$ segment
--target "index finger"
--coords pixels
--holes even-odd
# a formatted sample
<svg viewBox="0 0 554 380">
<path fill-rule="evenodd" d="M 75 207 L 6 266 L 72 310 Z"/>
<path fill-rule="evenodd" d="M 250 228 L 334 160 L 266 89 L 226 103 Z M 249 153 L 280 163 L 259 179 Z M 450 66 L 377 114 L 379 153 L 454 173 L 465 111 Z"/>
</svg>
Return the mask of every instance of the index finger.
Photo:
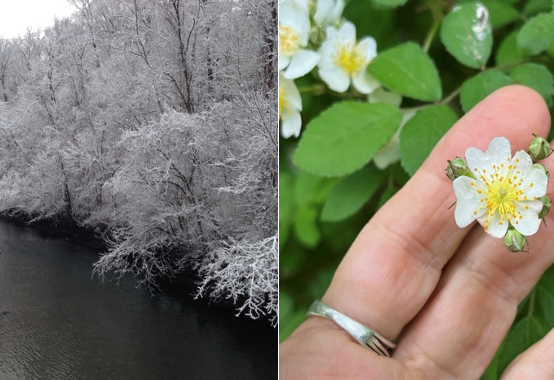
<svg viewBox="0 0 554 380">
<path fill-rule="evenodd" d="M 467 148 L 474 146 L 484 151 L 494 137 L 503 136 L 510 140 L 513 150 L 527 149 L 534 133 L 546 136 L 550 127 L 550 117 L 543 99 L 531 89 L 521 86 L 508 86 L 497 91 L 476 106 L 455 124 L 441 140 L 416 174 L 370 221 L 360 233 L 340 265 L 324 298 L 325 302 L 345 314 L 365 324 L 391 340 L 395 338 L 403 328 L 421 309 L 435 288 L 444 267 L 471 228 L 461 229 L 455 225 L 453 210 L 447 210 L 455 199 L 451 182 L 444 173 L 447 160 L 457 156 L 463 156 Z"/>
</svg>

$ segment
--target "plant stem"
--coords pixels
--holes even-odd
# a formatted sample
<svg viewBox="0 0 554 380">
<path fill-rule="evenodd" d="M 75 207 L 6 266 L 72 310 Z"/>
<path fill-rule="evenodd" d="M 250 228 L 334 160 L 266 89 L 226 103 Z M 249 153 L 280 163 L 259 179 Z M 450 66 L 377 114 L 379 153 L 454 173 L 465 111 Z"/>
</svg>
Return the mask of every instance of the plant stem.
<svg viewBox="0 0 554 380">
<path fill-rule="evenodd" d="M 439 27 L 440 23 L 437 19 L 435 19 L 432 26 L 427 35 L 424 42 L 423 48 L 424 52 L 428 52 L 428 51 L 436 33 Z"/>
<path fill-rule="evenodd" d="M 463 86 L 460 86 L 445 98 L 441 101 L 438 104 L 442 105 L 450 103 L 452 100 L 460 94 L 462 87 Z"/>
</svg>

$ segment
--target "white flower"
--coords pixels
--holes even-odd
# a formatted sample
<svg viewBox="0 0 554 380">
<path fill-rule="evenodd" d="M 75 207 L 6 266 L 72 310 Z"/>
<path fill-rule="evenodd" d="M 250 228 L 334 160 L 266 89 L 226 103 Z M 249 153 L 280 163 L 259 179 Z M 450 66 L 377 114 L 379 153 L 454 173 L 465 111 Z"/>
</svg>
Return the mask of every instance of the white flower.
<svg viewBox="0 0 554 380">
<path fill-rule="evenodd" d="M 322 45 L 320 49 L 321 58 L 318 64 L 319 74 L 322 80 L 327 84 L 329 88 L 337 92 L 343 92 L 347 90 L 351 82 L 356 90 L 362 93 L 367 94 L 371 93 L 374 89 L 380 87 L 380 83 L 369 75 L 366 71 L 366 69 L 371 60 L 377 56 L 376 41 L 371 37 L 365 37 L 357 44 L 355 26 L 350 22 L 345 22 L 338 31 L 332 27 L 327 27 L 327 39 Z"/>
<path fill-rule="evenodd" d="M 301 119 L 300 112 L 302 109 L 302 104 L 300 94 L 293 80 L 287 79 L 280 75 L 279 80 L 279 118 L 281 122 L 281 134 L 284 138 L 288 138 L 292 136 L 298 137 L 301 129 Z"/>
<path fill-rule="evenodd" d="M 314 20 L 316 24 L 320 26 L 329 25 L 335 23 L 339 20 L 342 15 L 343 10 L 345 5 L 344 0 L 318 0 L 317 3 L 316 11 L 314 15 Z"/>
<path fill-rule="evenodd" d="M 473 220 L 477 220 L 484 228 L 486 232 L 495 237 L 500 238 L 504 236 L 510 223 L 521 235 L 530 236 L 537 232 L 540 222 L 538 215 L 542 208 L 542 203 L 538 198 L 545 195 L 548 180 L 546 174 L 540 169 L 535 168 L 529 155 L 523 151 L 518 151 L 512 159 L 510 143 L 505 137 L 497 137 L 491 142 L 487 151 L 483 152 L 475 148 L 469 148 L 466 152 L 466 159 L 469 168 L 476 178 L 464 176 L 455 179 L 453 183 L 454 189 L 457 199 L 455 218 L 457 225 L 462 228 L 468 226 Z"/>
<path fill-rule="evenodd" d="M 307 49 L 310 25 L 307 0 L 284 0 L 279 3 L 279 71 L 283 71 L 284 78 L 293 79 L 303 76 L 312 70 L 316 65 L 320 57 L 318 53 Z"/>
</svg>

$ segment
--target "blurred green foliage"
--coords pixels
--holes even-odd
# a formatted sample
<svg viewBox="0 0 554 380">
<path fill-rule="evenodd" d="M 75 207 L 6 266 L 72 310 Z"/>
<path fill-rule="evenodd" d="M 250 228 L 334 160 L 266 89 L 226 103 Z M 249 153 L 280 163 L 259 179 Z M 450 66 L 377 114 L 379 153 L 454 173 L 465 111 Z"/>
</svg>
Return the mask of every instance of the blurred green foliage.
<svg viewBox="0 0 554 380">
<path fill-rule="evenodd" d="M 342 16 L 355 24 L 358 40 L 369 35 L 376 39 L 379 54 L 367 69 L 386 89 L 403 95 L 401 106 L 379 103 L 369 104 L 366 97 L 352 89 L 340 94 L 327 89 L 315 71 L 295 81 L 302 96 L 302 132 L 299 139 L 280 139 L 280 339 L 284 341 L 303 320 L 307 309 L 314 298 L 322 296 L 330 283 L 335 270 L 357 234 L 378 209 L 408 181 L 438 141 L 463 114 L 496 89 L 514 83 L 526 85 L 538 91 L 552 109 L 554 57 L 554 25 L 551 0 L 483 0 L 479 2 L 431 0 L 349 0 Z M 554 270 L 550 269 L 521 305 L 513 326 L 483 378 L 494 380 L 514 357 L 545 334 L 554 324 Z M 400 159 L 381 170 L 376 167 L 373 158 L 395 136 L 398 142 L 395 148 Z M 411 113 L 411 118 L 398 133 L 402 117 Z"/>
</svg>

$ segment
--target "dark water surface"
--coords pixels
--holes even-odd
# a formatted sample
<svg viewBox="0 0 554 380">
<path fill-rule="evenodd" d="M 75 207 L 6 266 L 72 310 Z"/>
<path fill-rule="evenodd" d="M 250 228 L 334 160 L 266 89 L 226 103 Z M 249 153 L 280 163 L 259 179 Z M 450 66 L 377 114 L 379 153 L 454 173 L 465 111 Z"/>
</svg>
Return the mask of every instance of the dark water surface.
<svg viewBox="0 0 554 380">
<path fill-rule="evenodd" d="M 97 278 L 91 278 L 92 264 L 99 258 L 95 252 L 60 239 L 50 239 L 43 237 L 35 230 L 14 225 L 0 219 L 0 379 L 277 379 L 277 333 L 275 329 L 234 317 L 232 311 L 210 307 L 186 297 L 164 294 L 153 297 L 147 290 L 135 288 L 136 282 L 131 279 L 123 281 L 118 286 L 113 281 L 101 284 Z"/>
</svg>

